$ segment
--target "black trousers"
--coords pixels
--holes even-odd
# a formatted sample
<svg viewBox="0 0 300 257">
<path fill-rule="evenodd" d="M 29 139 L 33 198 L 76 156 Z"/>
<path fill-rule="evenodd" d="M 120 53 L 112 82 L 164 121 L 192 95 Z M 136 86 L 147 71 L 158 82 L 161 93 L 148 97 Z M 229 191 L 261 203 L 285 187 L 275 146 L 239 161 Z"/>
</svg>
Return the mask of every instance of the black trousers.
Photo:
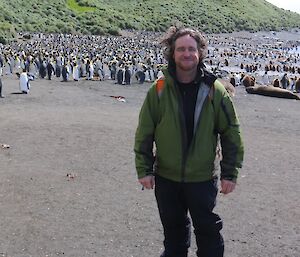
<svg viewBox="0 0 300 257">
<path fill-rule="evenodd" d="M 219 231 L 222 229 L 222 220 L 218 215 L 212 212 L 216 202 L 216 198 L 218 190 L 217 185 L 217 178 L 206 182 L 186 183 L 174 182 L 156 175 L 155 180 L 155 194 L 158 206 L 160 216 L 164 231 L 164 244 L 165 250 L 161 257 L 186 257 L 190 246 L 191 236 L 191 223 L 187 212 L 189 212 L 193 223 L 194 231 L 196 237 L 197 249 L 197 257 L 223 257 L 224 251 L 224 244 L 223 239 Z"/>
</svg>

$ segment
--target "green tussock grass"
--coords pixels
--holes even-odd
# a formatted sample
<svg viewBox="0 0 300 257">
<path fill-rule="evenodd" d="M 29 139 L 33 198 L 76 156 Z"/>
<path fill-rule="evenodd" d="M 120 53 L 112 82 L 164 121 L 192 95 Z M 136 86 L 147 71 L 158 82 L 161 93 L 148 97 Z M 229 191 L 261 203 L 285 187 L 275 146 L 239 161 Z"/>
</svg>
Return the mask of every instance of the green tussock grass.
<svg viewBox="0 0 300 257">
<path fill-rule="evenodd" d="M 79 13 L 88 12 L 92 12 L 96 10 L 96 8 L 95 7 L 83 6 L 79 5 L 77 1 L 75 0 L 67 0 L 67 7 L 74 11 L 78 12 Z"/>
<path fill-rule="evenodd" d="M 296 13 L 284 10 L 276 7 L 264 0 L 242 0 L 236 1 L 222 0 L 142 0 L 52 0 L 0 0 L 0 36 L 10 39 L 13 38 L 13 33 L 17 31 L 25 32 L 66 33 L 97 34 L 95 35 L 111 34 L 116 35 L 120 34 L 121 30 L 128 29 L 155 31 L 164 31 L 170 26 L 177 23 L 187 26 L 197 28 L 207 33 L 222 33 L 245 30 L 253 32 L 261 30 L 269 31 L 287 30 L 291 28 L 300 28 L 300 15 Z"/>
</svg>

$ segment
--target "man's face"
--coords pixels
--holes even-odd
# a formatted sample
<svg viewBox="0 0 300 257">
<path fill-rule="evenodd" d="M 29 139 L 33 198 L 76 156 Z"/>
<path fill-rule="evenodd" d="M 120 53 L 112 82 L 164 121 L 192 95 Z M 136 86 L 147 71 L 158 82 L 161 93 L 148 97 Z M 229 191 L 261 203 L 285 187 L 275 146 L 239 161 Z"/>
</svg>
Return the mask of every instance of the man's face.
<svg viewBox="0 0 300 257">
<path fill-rule="evenodd" d="M 197 43 L 195 39 L 189 35 L 184 35 L 186 36 L 179 37 L 175 42 L 175 47 L 173 57 L 175 61 L 176 65 L 176 68 L 181 70 L 184 71 L 190 71 L 196 69 L 198 65 L 199 61 L 199 52 L 197 47 Z"/>
</svg>

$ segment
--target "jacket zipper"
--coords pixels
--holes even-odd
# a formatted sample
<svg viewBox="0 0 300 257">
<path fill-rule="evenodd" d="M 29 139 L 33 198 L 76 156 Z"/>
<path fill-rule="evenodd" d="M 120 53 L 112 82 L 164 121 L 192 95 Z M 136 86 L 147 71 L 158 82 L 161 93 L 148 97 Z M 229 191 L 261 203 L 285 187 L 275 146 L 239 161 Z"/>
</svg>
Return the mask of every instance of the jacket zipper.
<svg viewBox="0 0 300 257">
<path fill-rule="evenodd" d="M 181 143 L 182 151 L 182 156 L 181 175 L 181 182 L 185 182 L 185 169 L 187 158 L 187 150 L 188 152 L 187 145 L 187 134 L 185 124 L 185 120 L 183 110 L 183 105 L 180 93 L 178 87 L 178 86 L 174 79 L 175 90 L 178 100 L 178 106 L 179 120 L 181 128 L 181 132 L 182 144 Z"/>
</svg>

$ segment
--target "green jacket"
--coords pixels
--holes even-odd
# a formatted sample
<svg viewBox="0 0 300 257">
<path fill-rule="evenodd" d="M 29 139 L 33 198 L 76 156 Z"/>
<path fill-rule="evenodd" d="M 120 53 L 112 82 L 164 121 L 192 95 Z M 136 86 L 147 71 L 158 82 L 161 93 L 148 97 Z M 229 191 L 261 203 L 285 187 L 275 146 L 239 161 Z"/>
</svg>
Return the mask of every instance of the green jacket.
<svg viewBox="0 0 300 257">
<path fill-rule="evenodd" d="M 243 153 L 243 146 L 238 118 L 231 99 L 223 85 L 211 74 L 206 71 L 201 75 L 199 81 L 200 85 L 197 97 L 194 120 L 194 136 L 188 149 L 187 144 L 187 138 L 181 97 L 175 81 L 168 71 L 164 69 L 164 86 L 161 93 L 157 92 L 156 81 L 149 90 L 140 112 L 139 119 L 139 123 L 136 132 L 134 149 L 136 156 L 135 161 L 138 178 L 153 174 L 157 174 L 172 181 L 183 182 L 199 182 L 209 180 L 216 176 L 215 157 L 216 159 L 216 149 L 219 135 L 222 148 L 222 154 L 223 158 L 220 163 L 221 167 L 221 178 L 235 181 L 238 174 L 238 169 L 242 167 Z"/>
</svg>

